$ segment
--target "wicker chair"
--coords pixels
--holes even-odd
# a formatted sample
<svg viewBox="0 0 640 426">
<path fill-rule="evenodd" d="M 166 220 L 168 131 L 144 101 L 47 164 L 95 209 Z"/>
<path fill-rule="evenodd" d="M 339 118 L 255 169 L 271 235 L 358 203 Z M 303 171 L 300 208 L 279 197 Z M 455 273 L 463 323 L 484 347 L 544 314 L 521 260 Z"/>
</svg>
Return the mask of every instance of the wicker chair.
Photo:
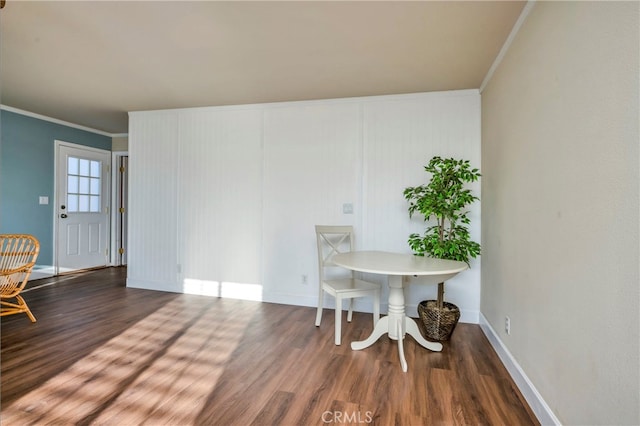
<svg viewBox="0 0 640 426">
<path fill-rule="evenodd" d="M 30 276 L 32 269 L 35 264 L 39 252 L 40 246 L 38 240 L 32 236 L 28 235 L 12 234 L 14 235 L 2 234 L 0 238 L 0 316 L 10 315 L 20 313 L 26 313 L 32 322 L 36 322 L 36 318 L 31 312 L 24 299 L 20 294 L 23 290 Z M 15 299 L 15 301 L 6 301 L 8 300 Z"/>
</svg>

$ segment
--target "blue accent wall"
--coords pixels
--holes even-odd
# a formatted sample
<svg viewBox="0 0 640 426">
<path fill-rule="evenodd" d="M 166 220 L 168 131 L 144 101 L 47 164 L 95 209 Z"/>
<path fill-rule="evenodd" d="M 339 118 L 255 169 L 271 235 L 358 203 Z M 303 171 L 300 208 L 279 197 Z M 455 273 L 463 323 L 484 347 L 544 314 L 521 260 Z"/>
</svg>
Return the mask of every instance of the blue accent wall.
<svg viewBox="0 0 640 426">
<path fill-rule="evenodd" d="M 0 233 L 21 233 L 32 234 L 40 241 L 41 249 L 37 263 L 41 265 L 53 265 L 54 185 L 55 140 L 63 141 L 111 151 L 111 138 L 106 136 L 0 109 Z M 39 205 L 39 196 L 49 196 L 49 205 Z"/>
</svg>

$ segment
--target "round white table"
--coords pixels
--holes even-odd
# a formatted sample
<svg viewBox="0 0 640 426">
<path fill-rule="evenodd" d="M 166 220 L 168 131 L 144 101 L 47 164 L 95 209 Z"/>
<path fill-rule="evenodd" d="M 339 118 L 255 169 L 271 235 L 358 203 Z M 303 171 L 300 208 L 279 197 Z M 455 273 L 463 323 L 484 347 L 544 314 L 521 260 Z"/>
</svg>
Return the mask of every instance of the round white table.
<svg viewBox="0 0 640 426">
<path fill-rule="evenodd" d="M 369 347 L 383 335 L 388 334 L 389 338 L 398 341 L 398 347 L 401 366 L 403 371 L 407 372 L 407 364 L 404 354 L 403 341 L 405 334 L 409 334 L 424 348 L 434 351 L 442 351 L 442 343 L 430 342 L 423 338 L 415 321 L 405 314 L 405 304 L 403 287 L 406 276 L 423 276 L 426 283 L 439 283 L 451 278 L 468 267 L 464 262 L 418 256 L 411 254 L 394 253 L 379 251 L 355 251 L 334 255 L 332 260 L 335 264 L 351 270 L 362 272 L 387 275 L 389 288 L 388 315 L 382 318 L 377 322 L 371 335 L 363 341 L 351 342 L 351 350 L 359 350 Z"/>
</svg>

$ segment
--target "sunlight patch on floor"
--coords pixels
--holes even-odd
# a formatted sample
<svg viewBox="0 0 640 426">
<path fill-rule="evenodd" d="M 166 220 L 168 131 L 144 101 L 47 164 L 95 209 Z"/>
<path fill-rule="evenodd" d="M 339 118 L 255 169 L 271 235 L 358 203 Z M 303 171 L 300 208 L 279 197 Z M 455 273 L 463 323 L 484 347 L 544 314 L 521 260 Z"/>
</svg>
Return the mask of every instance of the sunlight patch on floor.
<svg viewBox="0 0 640 426">
<path fill-rule="evenodd" d="M 217 303 L 188 303 L 177 299 L 145 318 L 48 381 L 41 387 L 25 395 L 8 407 L 3 407 L 2 424 L 74 424 L 88 420 L 100 424 L 192 424 L 213 390 L 229 359 L 240 340 L 252 316 L 246 309 L 234 310 Z M 220 323 L 220 315 L 228 316 L 230 320 Z M 211 328 L 212 323 L 223 325 Z"/>
</svg>

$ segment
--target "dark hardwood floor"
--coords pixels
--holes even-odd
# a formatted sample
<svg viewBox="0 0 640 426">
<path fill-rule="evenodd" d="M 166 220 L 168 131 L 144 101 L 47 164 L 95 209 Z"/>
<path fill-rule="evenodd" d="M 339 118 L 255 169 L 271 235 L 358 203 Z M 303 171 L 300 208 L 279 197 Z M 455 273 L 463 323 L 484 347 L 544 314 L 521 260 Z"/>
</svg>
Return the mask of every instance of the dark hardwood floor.
<svg viewBox="0 0 640 426">
<path fill-rule="evenodd" d="M 111 268 L 70 276 L 35 281 L 29 286 L 49 284 L 23 294 L 38 321 L 32 324 L 25 314 L 1 317 L 1 421 L 3 425 L 49 424 L 170 425 L 294 425 L 353 424 L 398 425 L 532 425 L 537 423 L 478 325 L 460 324 L 441 353 L 428 352 L 408 337 L 404 343 L 409 372 L 400 371 L 396 343 L 385 338 L 363 351 L 351 351 L 348 342 L 363 339 L 372 329 L 370 314 L 355 313 L 353 323 L 343 323 L 343 346 L 333 345 L 333 312 L 326 310 L 320 328 L 314 326 L 315 309 L 310 308 L 141 290 L 125 288 L 125 268 Z"/>
</svg>

